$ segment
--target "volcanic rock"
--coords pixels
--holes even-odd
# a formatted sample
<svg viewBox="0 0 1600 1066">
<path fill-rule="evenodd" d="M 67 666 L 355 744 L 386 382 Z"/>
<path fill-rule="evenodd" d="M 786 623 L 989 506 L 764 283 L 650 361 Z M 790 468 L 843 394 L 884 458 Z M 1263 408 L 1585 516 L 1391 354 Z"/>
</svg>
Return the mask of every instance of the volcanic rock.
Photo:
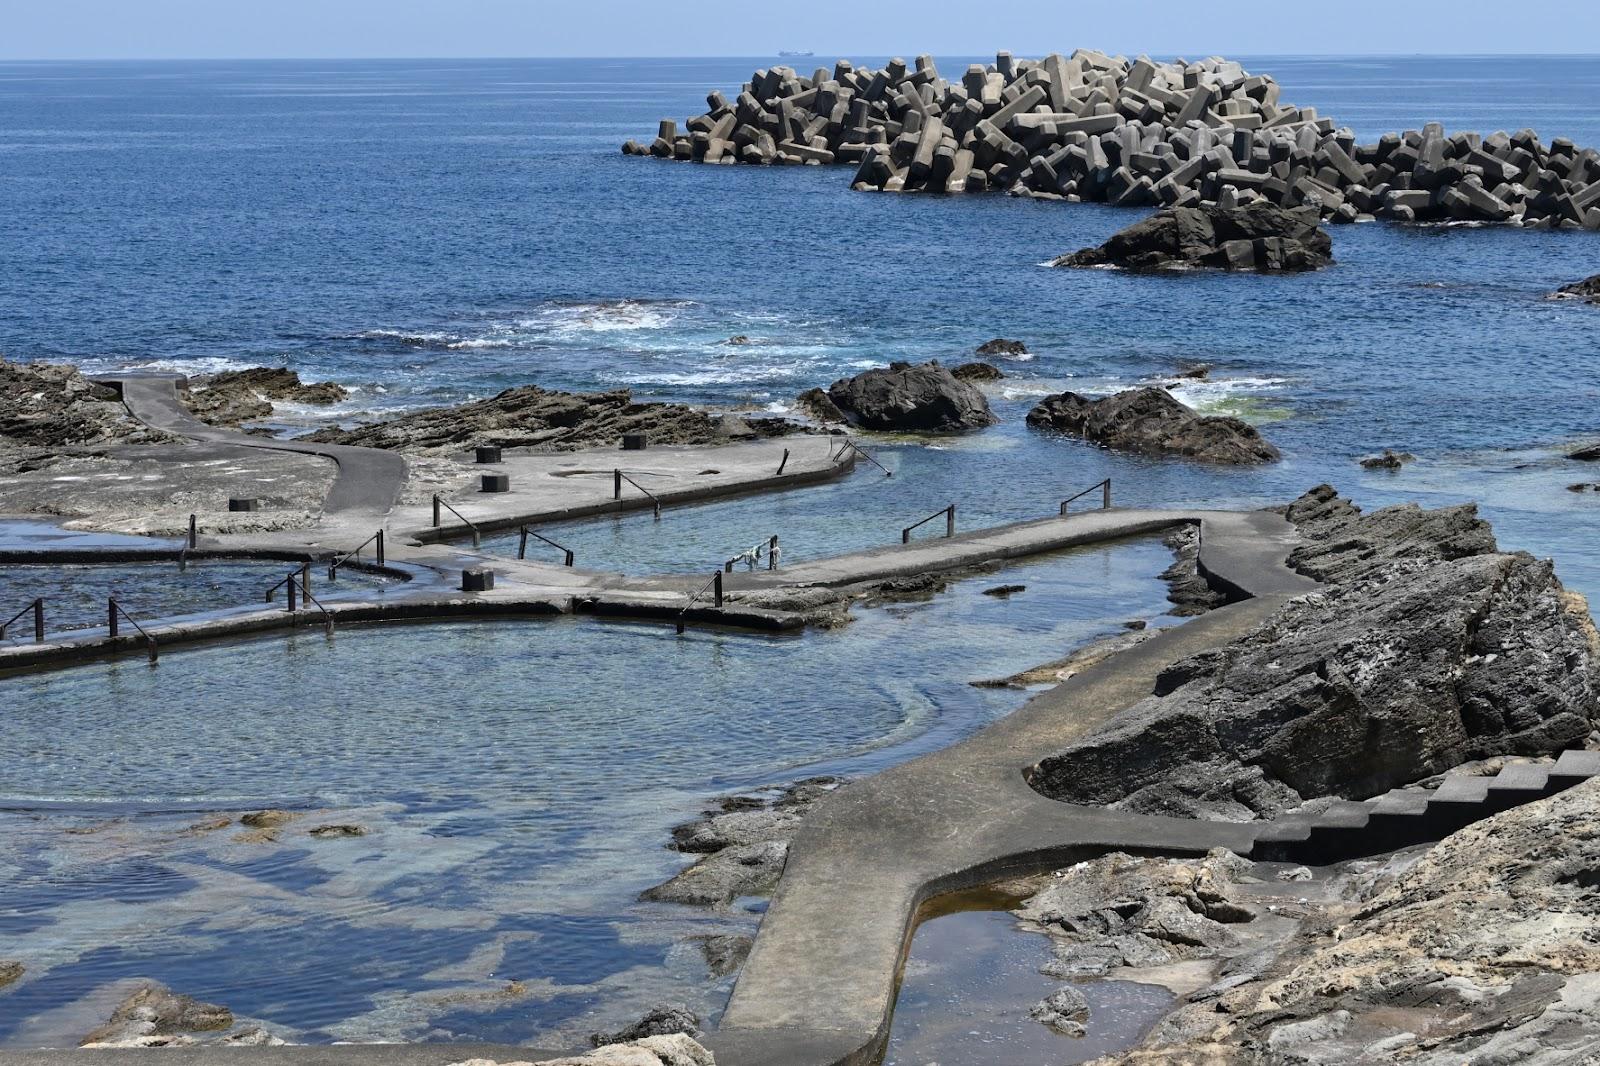
<svg viewBox="0 0 1600 1066">
<path fill-rule="evenodd" d="M 753 938 L 746 935 L 710 934 L 692 938 L 699 946 L 711 974 L 715 977 L 723 977 L 735 972 L 743 966 L 753 946 Z"/>
<path fill-rule="evenodd" d="M 180 399 L 200 420 L 217 425 L 236 425 L 242 422 L 268 417 L 275 412 L 272 400 L 322 406 L 340 402 L 348 397 L 348 390 L 334 382 L 302 383 L 297 372 L 283 368 L 256 367 L 240 371 L 231 371 L 191 378 L 180 392 Z"/>
<path fill-rule="evenodd" d="M 115 1010 L 108 1022 L 87 1035 L 80 1044 L 86 1047 L 141 1047 L 190 1042 L 184 1034 L 226 1030 L 234 1024 L 231 1012 L 225 1007 L 200 1002 L 188 996 L 176 994 L 160 984 L 150 983 L 131 993 Z"/>
<path fill-rule="evenodd" d="M 1560 299 L 1575 299 L 1595 304 L 1600 304 L 1600 275 L 1595 275 L 1584 280 L 1561 287 L 1553 294 L 1553 298 Z"/>
<path fill-rule="evenodd" d="M 828 397 L 853 423 L 870 430 L 912 432 L 954 433 L 986 427 L 997 422 L 981 392 L 935 361 L 917 365 L 896 361 L 887 368 L 871 369 L 851 378 L 838 380 L 828 388 Z"/>
<path fill-rule="evenodd" d="M 1392 878 L 1332 907 L 1255 966 L 1199 991 L 1155 1029 L 1140 1049 L 1106 1058 L 1104 1063 L 1174 1066 L 1210 1061 L 1261 1064 L 1406 1062 L 1430 1066 L 1511 1062 L 1542 1066 L 1591 1060 L 1600 1044 L 1600 901 L 1593 889 L 1594 871 L 1600 867 L 1600 782 L 1591 781 L 1547 799 L 1505 811 L 1445 838 Z"/>
<path fill-rule="evenodd" d="M 1000 369 L 988 363 L 977 361 L 957 365 L 951 371 L 952 375 L 959 380 L 971 382 L 979 382 L 1004 379 L 1005 375 Z"/>
<path fill-rule="evenodd" d="M 1052 265 L 1060 267 L 1114 266 L 1141 272 L 1167 271 L 1203 267 L 1264 272 L 1314 271 L 1332 263 L 1332 239 L 1319 226 L 1319 216 L 1314 209 L 1288 209 L 1260 202 L 1232 207 L 1208 204 L 1167 208 L 1118 232 L 1104 244 L 1055 259 Z"/>
<path fill-rule="evenodd" d="M 1268 816 L 1316 797 L 1366 798 L 1470 760 L 1497 754 L 1542 755 L 1582 744 L 1597 722 L 1596 665 L 1600 644 L 1582 598 L 1563 589 L 1549 562 L 1498 550 L 1491 531 L 1470 506 L 1424 511 L 1414 505 L 1390 507 L 1365 515 L 1322 485 L 1287 509 L 1305 542 L 1290 555 L 1290 564 L 1327 587 L 1287 602 L 1259 627 L 1225 646 L 1175 663 L 1157 680 L 1155 693 L 1132 706 L 1111 726 L 1040 762 L 1029 775 L 1040 792 L 1069 802 L 1229 821 Z"/>
<path fill-rule="evenodd" d="M 1028 351 L 1024 342 L 1017 340 L 1001 338 L 994 338 L 976 347 L 976 354 L 983 356 L 1008 356 L 1012 357 L 1026 355 Z"/>
<path fill-rule="evenodd" d="M 844 412 L 835 404 L 826 391 L 820 388 L 811 388 L 799 395 L 796 402 L 801 411 L 809 417 L 820 423 L 846 423 L 848 419 Z"/>
<path fill-rule="evenodd" d="M 635 403 L 627 389 L 588 394 L 551 391 L 531 385 L 506 390 L 491 398 L 447 408 L 427 409 L 351 430 L 325 429 L 310 435 L 307 440 L 431 454 L 450 454 L 482 445 L 568 450 L 617 445 L 624 433 L 643 433 L 653 445 L 707 445 L 727 441 L 716 418 L 704 411 L 687 405 L 655 402 Z M 794 424 L 774 419 L 745 419 L 751 429 L 768 436 L 782 435 L 797 428 Z"/>
<path fill-rule="evenodd" d="M 1067 1036 L 1084 1036 L 1086 1031 L 1084 1024 L 1089 1018 L 1090 1010 L 1086 997 L 1075 986 L 1067 985 L 1056 990 L 1029 1010 L 1030 1017 Z"/>
<path fill-rule="evenodd" d="M 727 797 L 696 820 L 672 829 L 672 849 L 705 856 L 667 881 L 643 892 L 641 900 L 704 906 L 722 905 L 740 896 L 753 895 L 769 890 L 776 882 L 786 862 L 788 843 L 800 822 L 814 804 L 838 786 L 838 778 L 818 777 L 798 781 L 781 789 Z"/>
<path fill-rule="evenodd" d="M 1407 462 L 1415 458 L 1409 453 L 1397 453 L 1386 448 L 1380 455 L 1365 457 L 1360 460 L 1360 466 L 1366 469 L 1381 469 L 1398 470 Z"/>
<path fill-rule="evenodd" d="M 113 389 L 92 383 L 74 367 L 55 364 L 10 362 L 0 357 L 0 443 L 56 449 L 66 446 L 111 442 L 150 443 L 175 440 L 170 435 L 150 429 L 132 418 Z"/>
<path fill-rule="evenodd" d="M 638 1021 L 616 1032 L 610 1033 L 594 1033 L 590 1035 L 591 1046 L 597 1047 L 628 1043 L 651 1037 L 680 1034 L 696 1037 L 700 1035 L 700 1019 L 696 1013 L 684 1006 L 670 1005 L 651 1009 Z"/>
<path fill-rule="evenodd" d="M 1254 427 L 1234 417 L 1202 415 L 1184 405 L 1163 388 L 1152 386 L 1126 391 L 1098 400 L 1068 392 L 1045 398 L 1027 416 L 1027 424 L 1036 428 L 1051 429 L 1077 436 L 1112 449 L 1158 455 L 1174 455 L 1211 462 L 1247 465 L 1279 459 L 1279 451 L 1262 437 Z"/>
</svg>

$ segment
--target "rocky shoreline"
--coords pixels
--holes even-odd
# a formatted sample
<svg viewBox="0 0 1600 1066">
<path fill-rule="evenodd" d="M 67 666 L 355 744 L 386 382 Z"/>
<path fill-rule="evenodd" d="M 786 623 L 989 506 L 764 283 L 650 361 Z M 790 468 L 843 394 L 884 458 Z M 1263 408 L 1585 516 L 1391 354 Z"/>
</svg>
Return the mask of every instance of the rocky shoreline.
<svg viewBox="0 0 1600 1066">
<path fill-rule="evenodd" d="M 859 69 L 846 59 L 806 76 L 785 65 L 756 70 L 731 103 L 720 90 L 707 95 L 708 112 L 689 119 L 680 133 L 674 120 L 663 120 L 652 142 L 627 141 L 624 154 L 712 164 L 853 165 L 855 190 L 956 193 L 1001 189 L 1036 198 L 1161 207 L 1257 203 L 1309 208 L 1334 223 L 1368 220 L 1508 223 L 1539 228 L 1600 230 L 1600 154 L 1559 137 L 1546 146 L 1533 131 L 1449 134 L 1438 122 L 1364 144 L 1329 118 L 1282 101 L 1278 83 L 1221 57 L 1167 63 L 1082 50 L 1031 61 L 1000 52 L 991 65 L 970 65 L 957 82 L 942 78 L 931 56 L 893 60 L 882 69 Z"/>
</svg>

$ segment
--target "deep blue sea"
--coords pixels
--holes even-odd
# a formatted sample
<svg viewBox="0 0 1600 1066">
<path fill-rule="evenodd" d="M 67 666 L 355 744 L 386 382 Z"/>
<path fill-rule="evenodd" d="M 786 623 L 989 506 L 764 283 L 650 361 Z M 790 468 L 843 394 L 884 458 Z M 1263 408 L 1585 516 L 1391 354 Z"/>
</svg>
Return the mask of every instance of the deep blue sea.
<svg viewBox="0 0 1600 1066">
<path fill-rule="evenodd" d="M 1562 457 L 1571 444 L 1599 440 L 1600 309 L 1545 299 L 1556 286 L 1600 272 L 1600 235 L 1372 224 L 1335 229 L 1336 267 L 1314 275 L 1140 277 L 1040 265 L 1107 236 L 1139 215 L 1098 206 L 851 193 L 848 170 L 692 166 L 622 157 L 619 143 L 703 110 L 707 89 L 732 90 L 769 59 L 0 63 L 0 351 L 10 358 L 190 370 L 282 364 L 355 390 L 331 415 L 343 421 L 530 384 L 783 411 L 800 390 L 894 359 L 964 360 L 990 336 L 1023 338 L 1031 350 L 990 393 L 1002 425 L 960 440 L 876 442 L 895 479 L 860 472 L 842 485 L 563 532 L 586 562 L 639 570 L 707 566 L 773 532 L 800 558 L 872 541 L 954 500 L 966 525 L 1053 512 L 1054 501 L 1109 475 L 1125 504 L 1266 505 L 1328 480 L 1364 504 L 1481 502 L 1505 544 L 1553 557 L 1570 586 L 1600 596 L 1599 494 L 1567 491 L 1600 472 Z M 126 979 L 152 975 L 302 1040 L 505 1038 L 559 1043 L 673 997 L 715 1012 L 723 993 L 683 937 L 754 924 L 744 909 L 713 918 L 638 907 L 632 895 L 675 865 L 658 843 L 710 794 L 823 768 L 857 773 L 955 739 L 1017 703 L 964 682 L 1034 664 L 1124 619 L 1161 611 L 1161 547 L 1147 542 L 1061 558 L 1027 577 L 1038 596 L 996 602 L 972 582 L 933 603 L 868 614 L 850 629 L 783 642 L 715 633 L 680 642 L 640 627 L 412 628 L 218 648 L 16 682 L 0 797 L 288 802 L 299 795 L 374 830 L 361 840 L 313 843 L 293 830 L 276 847 L 184 832 L 192 820 L 8 814 L 0 863 L 0 957 L 27 956 L 31 975 L 0 997 L 0 1043 L 68 1041 L 106 1017 Z M 1600 58 L 1243 58 L 1365 139 L 1437 119 L 1454 129 L 1522 128 L 1600 146 Z M 1251 418 L 1285 453 L 1281 464 L 1241 470 L 1127 457 L 1027 431 L 1022 417 L 1040 395 L 1161 380 L 1195 362 L 1213 365 L 1211 380 L 1178 390 L 1192 405 Z M 1356 460 L 1386 446 L 1417 455 L 1400 473 L 1363 472 Z M 446 672 L 418 675 L 420 648 L 457 655 Z M 324 413 L 287 411 L 291 432 Z"/>
</svg>

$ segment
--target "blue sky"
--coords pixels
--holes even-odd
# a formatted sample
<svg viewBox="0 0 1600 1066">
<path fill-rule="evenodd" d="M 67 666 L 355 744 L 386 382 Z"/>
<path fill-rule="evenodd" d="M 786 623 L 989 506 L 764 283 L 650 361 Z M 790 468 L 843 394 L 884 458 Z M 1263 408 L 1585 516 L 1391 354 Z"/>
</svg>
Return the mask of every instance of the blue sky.
<svg viewBox="0 0 1600 1066">
<path fill-rule="evenodd" d="M 837 0 L 678 3 L 668 0 L 110 0 L 6 0 L 0 59 L 247 57 L 687 56 L 766 56 L 780 49 L 814 50 L 820 57 L 899 54 L 974 55 L 1005 48 L 1025 56 L 1082 46 L 1129 54 L 1451 54 L 1585 52 L 1600 50 L 1600 0 L 1542 0 L 1510 5 L 1492 0 L 1348 0 L 1311 4 L 1238 4 L 1169 0 L 928 0 L 890 4 Z"/>
</svg>

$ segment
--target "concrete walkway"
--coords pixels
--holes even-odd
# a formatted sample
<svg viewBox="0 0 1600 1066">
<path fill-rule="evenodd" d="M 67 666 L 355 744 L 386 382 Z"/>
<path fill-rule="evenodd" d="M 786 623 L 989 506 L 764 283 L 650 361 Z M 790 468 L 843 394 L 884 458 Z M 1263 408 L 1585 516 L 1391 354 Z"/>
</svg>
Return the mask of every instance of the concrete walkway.
<svg viewBox="0 0 1600 1066">
<path fill-rule="evenodd" d="M 324 504 L 324 514 L 345 518 L 388 515 L 407 478 L 404 459 L 398 454 L 381 450 L 283 440 L 253 436 L 201 422 L 179 400 L 177 390 L 181 377 L 157 375 L 129 375 L 94 379 L 117 389 L 132 416 L 147 424 L 206 444 L 263 449 L 318 456 L 335 461 L 339 470 Z"/>
<path fill-rule="evenodd" d="M 809 816 L 791 845 L 787 867 L 712 1045 L 731 1063 L 788 1066 L 871 1062 L 882 1051 L 893 1009 L 900 968 L 919 907 L 933 897 L 1016 875 L 1044 872 L 1114 848 L 1197 854 L 1217 845 L 1248 854 L 1259 826 L 1153 817 L 1067 805 L 1044 798 L 1026 784 L 1026 769 L 1107 723 L 1153 690 L 1157 674 L 1174 661 L 1228 642 L 1260 623 L 1287 598 L 1316 587 L 1283 565 L 1293 534 L 1284 519 L 1269 513 L 1207 515 L 1202 525 L 1207 567 L 1253 598 L 1223 607 L 1158 635 L 1072 678 L 969 740 L 846 786 L 830 796 Z"/>
</svg>

